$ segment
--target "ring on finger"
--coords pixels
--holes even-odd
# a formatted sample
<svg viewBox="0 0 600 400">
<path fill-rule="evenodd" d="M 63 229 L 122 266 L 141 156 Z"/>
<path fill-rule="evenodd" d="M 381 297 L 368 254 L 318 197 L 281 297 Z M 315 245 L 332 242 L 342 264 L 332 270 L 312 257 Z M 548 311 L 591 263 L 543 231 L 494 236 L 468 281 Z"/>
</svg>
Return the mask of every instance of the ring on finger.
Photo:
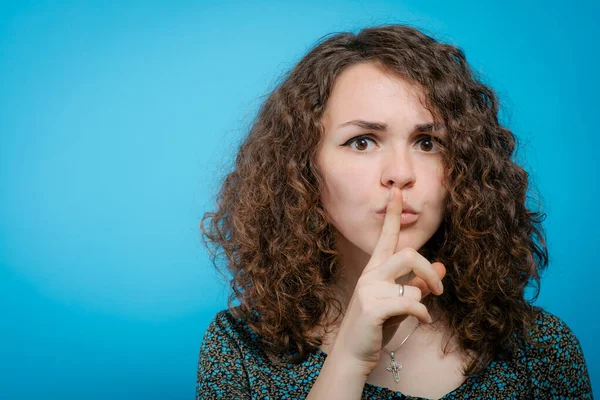
<svg viewBox="0 0 600 400">
<path fill-rule="evenodd" d="M 399 297 L 405 296 L 404 295 L 404 286 L 403 284 L 399 284 Z"/>
</svg>

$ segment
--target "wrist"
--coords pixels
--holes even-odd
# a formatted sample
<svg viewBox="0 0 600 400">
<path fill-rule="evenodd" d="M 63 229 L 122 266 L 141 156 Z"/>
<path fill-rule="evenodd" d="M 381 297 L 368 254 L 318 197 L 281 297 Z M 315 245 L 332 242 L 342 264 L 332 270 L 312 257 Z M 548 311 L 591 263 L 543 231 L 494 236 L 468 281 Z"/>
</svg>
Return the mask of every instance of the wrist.
<svg viewBox="0 0 600 400">
<path fill-rule="evenodd" d="M 315 400 L 319 399 L 337 400 L 360 399 L 368 374 L 365 375 L 364 368 L 361 368 L 360 363 L 353 362 L 343 353 L 337 353 L 331 352 L 326 358 L 322 368 L 306 400 Z"/>
<path fill-rule="evenodd" d="M 340 349 L 334 347 L 326 359 L 326 364 L 329 360 L 329 364 L 335 367 L 336 374 L 352 377 L 352 379 L 362 379 L 366 380 L 377 364 L 376 362 L 372 363 L 357 359 L 349 355 L 349 353 Z"/>
</svg>

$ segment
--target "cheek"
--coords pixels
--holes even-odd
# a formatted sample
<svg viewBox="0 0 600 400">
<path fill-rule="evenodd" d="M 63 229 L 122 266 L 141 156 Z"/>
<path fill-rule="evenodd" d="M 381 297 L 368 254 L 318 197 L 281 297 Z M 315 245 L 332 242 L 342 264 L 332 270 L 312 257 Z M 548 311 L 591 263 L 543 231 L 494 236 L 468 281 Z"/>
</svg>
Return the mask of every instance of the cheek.
<svg viewBox="0 0 600 400">
<path fill-rule="evenodd" d="M 434 182 L 432 185 L 428 185 L 424 193 L 423 199 L 426 201 L 424 205 L 429 211 L 431 216 L 435 216 L 438 219 L 442 219 L 445 212 L 445 206 L 448 193 L 447 189 L 443 184 L 443 177 L 440 171 L 432 171 L 432 175 L 430 175 L 430 182 Z"/>
<path fill-rule="evenodd" d="M 355 216 L 360 214 L 359 212 L 364 206 L 369 204 L 369 192 L 366 188 L 370 187 L 366 182 L 368 178 L 363 171 L 351 169 L 340 165 L 337 169 L 332 166 L 323 172 L 323 177 L 325 181 L 325 187 L 321 194 L 322 201 L 325 208 L 332 218 L 334 223 L 340 228 L 339 224 L 346 224 Z"/>
<path fill-rule="evenodd" d="M 333 216 L 344 208 L 350 206 L 353 198 L 352 194 L 355 190 L 350 174 L 346 171 L 335 171 L 335 173 L 328 174 L 325 178 L 325 189 L 322 194 L 324 205 Z"/>
<path fill-rule="evenodd" d="M 434 198 L 439 199 L 443 199 L 447 194 L 447 189 L 444 184 L 444 171 L 440 161 L 437 165 L 430 170 L 430 181 L 434 183 L 431 188 L 431 193 Z"/>
</svg>

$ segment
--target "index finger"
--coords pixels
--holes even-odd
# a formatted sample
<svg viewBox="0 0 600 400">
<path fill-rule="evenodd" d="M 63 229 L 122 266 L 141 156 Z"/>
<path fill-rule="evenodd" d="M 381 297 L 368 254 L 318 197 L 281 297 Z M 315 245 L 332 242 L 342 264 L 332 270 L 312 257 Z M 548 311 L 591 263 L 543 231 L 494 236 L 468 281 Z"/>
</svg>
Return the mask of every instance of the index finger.
<svg viewBox="0 0 600 400">
<path fill-rule="evenodd" d="M 363 272 L 372 269 L 387 259 L 395 253 L 401 227 L 401 218 L 403 206 L 402 199 L 402 194 L 398 195 L 396 188 L 392 186 L 382 229 L 380 236 L 376 244 L 370 260 Z"/>
</svg>

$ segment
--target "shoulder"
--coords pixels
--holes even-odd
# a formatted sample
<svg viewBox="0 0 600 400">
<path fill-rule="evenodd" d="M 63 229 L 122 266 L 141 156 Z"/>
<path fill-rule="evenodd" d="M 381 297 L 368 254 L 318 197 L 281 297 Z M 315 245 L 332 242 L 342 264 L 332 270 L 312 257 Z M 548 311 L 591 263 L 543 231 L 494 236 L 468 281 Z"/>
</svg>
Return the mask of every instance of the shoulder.
<svg viewBox="0 0 600 400">
<path fill-rule="evenodd" d="M 556 396 L 581 396 L 585 399 L 587 393 L 592 394 L 588 372 L 580 342 L 570 327 L 559 317 L 540 307 L 535 307 L 536 317 L 528 332 L 534 344 L 522 341 L 521 359 L 537 395 Z"/>
<path fill-rule="evenodd" d="M 247 324 L 247 320 L 234 317 L 232 310 L 234 309 L 225 309 L 218 312 L 212 320 L 209 325 L 208 330 L 215 331 L 225 332 L 231 335 L 236 336 L 242 335 L 250 329 Z"/>
<path fill-rule="evenodd" d="M 255 350 L 248 343 L 252 343 L 251 332 L 248 326 L 241 320 L 236 319 L 228 308 L 217 313 L 207 328 L 201 345 L 198 363 L 196 394 L 196 399 L 213 398 L 219 398 L 226 395 L 230 398 L 248 398 L 251 390 L 248 370 L 251 366 L 248 362 Z"/>
<path fill-rule="evenodd" d="M 539 346 L 528 345 L 528 350 L 536 350 L 541 353 L 540 347 L 547 350 L 542 353 L 547 356 L 552 356 L 557 359 L 568 360 L 577 353 L 581 352 L 579 341 L 574 333 L 564 320 L 548 311 L 540 307 L 534 307 L 536 314 L 534 322 L 529 329 L 529 333 L 534 343 L 541 345 Z"/>
<path fill-rule="evenodd" d="M 239 348 L 244 346 L 244 348 L 257 346 L 259 341 L 258 336 L 250 327 L 247 320 L 243 318 L 236 318 L 230 309 L 225 309 L 218 312 L 209 324 L 204 336 L 204 342 L 214 345 L 218 344 L 222 346 L 227 345 L 231 346 L 234 345 Z M 236 309 L 237 307 L 232 308 Z"/>
</svg>

